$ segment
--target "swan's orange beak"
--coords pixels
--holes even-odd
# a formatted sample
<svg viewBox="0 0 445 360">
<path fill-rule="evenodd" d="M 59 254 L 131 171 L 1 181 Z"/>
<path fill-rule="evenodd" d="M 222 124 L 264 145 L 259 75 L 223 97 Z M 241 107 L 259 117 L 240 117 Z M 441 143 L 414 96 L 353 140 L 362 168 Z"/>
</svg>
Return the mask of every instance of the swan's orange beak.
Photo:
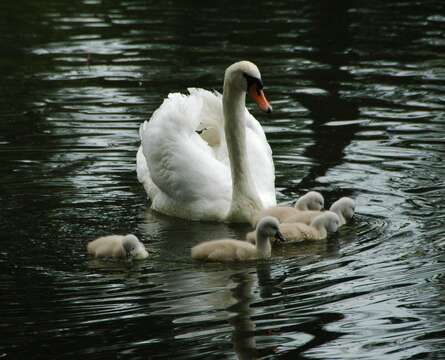
<svg viewBox="0 0 445 360">
<path fill-rule="evenodd" d="M 263 90 L 258 88 L 256 84 L 252 84 L 249 88 L 249 93 L 251 97 L 257 104 L 261 110 L 265 112 L 270 113 L 272 112 L 272 108 L 265 96 Z"/>
</svg>

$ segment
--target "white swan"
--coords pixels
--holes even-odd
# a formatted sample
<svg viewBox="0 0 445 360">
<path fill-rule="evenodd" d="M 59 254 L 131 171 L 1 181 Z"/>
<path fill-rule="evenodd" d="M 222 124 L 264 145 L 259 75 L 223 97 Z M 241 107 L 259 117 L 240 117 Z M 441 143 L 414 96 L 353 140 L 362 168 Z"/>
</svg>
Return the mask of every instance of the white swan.
<svg viewBox="0 0 445 360">
<path fill-rule="evenodd" d="M 355 204 L 354 200 L 348 197 L 342 197 L 333 203 L 329 209 L 331 211 L 337 214 L 340 220 L 340 226 L 346 224 L 353 216 L 355 212 Z M 314 218 L 323 213 L 324 212 L 318 211 L 313 211 L 307 210 L 297 212 L 290 216 L 285 218 L 282 222 L 285 223 L 304 223 L 308 225 L 311 223 Z"/>
<path fill-rule="evenodd" d="M 299 242 L 309 240 L 321 240 L 326 238 L 329 233 L 336 232 L 340 224 L 340 219 L 336 213 L 329 211 L 325 211 L 316 217 L 309 225 L 302 223 L 284 223 L 279 225 L 279 229 L 286 242 L 284 243 Z M 246 236 L 246 240 L 250 243 L 255 243 L 257 238 L 255 232 L 249 232 Z"/>
<path fill-rule="evenodd" d="M 164 214 L 194 220 L 241 222 L 250 222 L 255 214 L 263 208 L 276 205 L 274 180 L 275 176 L 271 150 L 261 126 L 244 105 L 247 91 L 263 111 L 270 112 L 271 108 L 263 94 L 261 76 L 257 66 L 247 61 L 241 61 L 230 66 L 225 71 L 223 95 L 200 89 L 189 89 L 190 95 L 170 94 L 153 114 L 150 121 L 142 123 L 140 130 L 141 145 L 137 154 L 137 174 L 151 201 L 151 208 Z"/>
<path fill-rule="evenodd" d="M 125 257 L 137 259 L 144 259 L 148 257 L 148 254 L 144 246 L 137 237 L 131 234 L 126 235 L 111 235 L 98 238 L 88 243 L 87 248 L 87 252 L 94 257 L 108 257 L 125 258 Z"/>
<path fill-rule="evenodd" d="M 319 213 L 318 211 L 324 209 L 324 199 L 322 195 L 318 192 L 314 191 L 310 191 L 298 199 L 294 207 L 282 206 L 276 206 L 267 208 L 260 211 L 254 218 L 251 225 L 255 226 L 258 221 L 262 218 L 266 216 L 272 216 L 277 218 L 281 222 L 290 217 L 299 215 L 303 211 L 317 211 L 317 216 Z"/>
<path fill-rule="evenodd" d="M 245 241 L 229 239 L 213 240 L 204 242 L 195 246 L 191 250 L 191 255 L 193 259 L 208 261 L 240 261 L 251 260 L 259 258 L 269 258 L 271 255 L 271 249 L 270 238 L 276 238 L 282 241 L 284 240 L 279 230 L 279 223 L 277 219 L 272 217 L 265 217 L 259 222 L 255 233 L 258 240 L 256 246 Z"/>
</svg>

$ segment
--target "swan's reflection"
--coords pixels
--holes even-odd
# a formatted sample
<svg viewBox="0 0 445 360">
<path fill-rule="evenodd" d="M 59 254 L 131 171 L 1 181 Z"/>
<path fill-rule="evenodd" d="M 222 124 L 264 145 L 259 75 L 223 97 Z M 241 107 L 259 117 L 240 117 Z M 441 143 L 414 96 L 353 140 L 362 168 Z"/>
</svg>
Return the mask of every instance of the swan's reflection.
<svg viewBox="0 0 445 360">
<path fill-rule="evenodd" d="M 246 226 L 235 225 L 222 223 L 202 222 L 192 222 L 185 220 L 170 217 L 156 212 L 148 208 L 144 214 L 144 222 L 139 223 L 139 230 L 143 235 L 146 246 L 163 261 L 177 261 L 184 262 L 184 258 L 189 260 L 191 247 L 205 240 L 223 238 L 238 238 L 243 232 L 238 231 Z"/>
<path fill-rule="evenodd" d="M 231 291 L 232 296 L 236 303 L 227 309 L 231 314 L 228 319 L 233 329 L 232 336 L 233 347 L 238 359 L 256 359 L 255 323 L 251 318 L 253 310 L 249 307 L 254 297 L 253 291 L 256 281 L 255 276 L 247 272 L 244 272 L 235 274 L 231 277 L 236 285 Z"/>
<path fill-rule="evenodd" d="M 304 107 L 308 109 L 312 123 L 310 127 L 313 132 L 314 143 L 306 148 L 304 155 L 312 159 L 314 164 L 298 186 L 300 188 L 313 188 L 317 183 L 316 179 L 326 174 L 329 169 L 343 162 L 344 150 L 351 142 L 355 135 L 362 127 L 359 121 L 360 111 L 357 103 L 343 96 L 344 83 L 354 81 L 353 75 L 343 68 L 352 60 L 353 56 L 349 51 L 351 37 L 350 32 L 350 20 L 348 16 L 348 10 L 352 6 L 350 1 L 334 4 L 330 2 L 308 4 L 312 25 L 304 40 L 308 46 L 314 47 L 315 51 L 308 56 L 324 65 L 319 68 L 311 68 L 301 70 L 304 79 L 310 82 L 311 86 L 307 89 L 302 89 L 295 94 L 295 99 Z M 321 90 L 314 93 L 313 87 Z M 345 192 L 344 196 L 351 195 Z M 322 90 L 324 95 L 319 95 Z M 332 22 L 332 16 L 336 18 Z"/>
</svg>

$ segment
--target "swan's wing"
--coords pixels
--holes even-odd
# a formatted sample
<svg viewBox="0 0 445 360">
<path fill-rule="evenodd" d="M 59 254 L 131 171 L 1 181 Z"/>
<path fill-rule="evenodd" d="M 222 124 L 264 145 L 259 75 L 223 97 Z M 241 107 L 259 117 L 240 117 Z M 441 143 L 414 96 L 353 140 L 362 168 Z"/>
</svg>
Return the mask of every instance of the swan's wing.
<svg viewBox="0 0 445 360">
<path fill-rule="evenodd" d="M 207 90 L 199 88 L 188 88 L 191 97 L 197 97 L 201 99 L 201 112 L 199 118 L 199 124 L 196 130 L 200 131 L 204 129 L 215 129 L 219 132 L 223 130 L 224 122 L 222 104 L 222 96 L 218 91 L 211 92 Z"/>
<path fill-rule="evenodd" d="M 197 131 L 203 139 L 205 141 L 206 141 L 213 151 L 216 158 L 220 161 L 224 163 L 229 167 L 229 161 L 227 147 L 224 130 L 224 119 L 222 101 L 222 95 L 216 91 L 211 92 L 204 89 L 196 88 L 189 88 L 188 90 L 192 96 L 199 96 L 202 100 L 202 107 L 199 125 Z"/>
<path fill-rule="evenodd" d="M 216 159 L 214 151 L 200 136 L 196 131 L 203 124 L 216 123 L 217 119 L 210 118 L 213 113 L 211 107 L 201 91 L 188 96 L 177 93 L 170 94 L 160 107 L 154 112 L 149 122 L 144 122 L 141 127 L 142 153 L 146 160 L 147 168 L 152 181 L 160 191 L 153 200 L 154 207 L 162 208 L 162 212 L 171 213 L 183 217 L 199 217 L 203 213 L 213 210 L 220 213 L 228 211 L 231 198 L 231 186 L 230 169 L 222 162 Z M 194 209 L 201 214 L 186 214 Z"/>
<path fill-rule="evenodd" d="M 267 141 L 264 131 L 261 125 L 251 113 L 246 109 L 246 124 L 247 128 L 253 131 L 257 136 L 268 144 Z M 269 152 L 272 153 L 270 146 L 267 146 Z"/>
<path fill-rule="evenodd" d="M 217 92 L 211 92 L 203 89 L 195 88 L 189 88 L 188 90 L 192 96 L 201 98 L 202 102 L 201 113 L 190 121 L 190 123 L 185 123 L 186 127 L 189 124 L 191 128 L 196 126 L 196 130 L 201 136 L 213 149 L 215 153 L 219 151 L 215 149 L 220 146 L 221 140 L 221 133 L 223 129 L 222 100 L 222 95 Z M 136 166 L 138 181 L 142 183 L 149 199 L 153 199 L 159 191 L 159 189 L 152 180 L 146 159 L 143 153 L 142 144 L 138 150 L 136 158 Z M 143 139 L 145 131 L 145 123 L 140 125 L 139 133 L 140 139 Z M 177 94 L 172 94 L 173 100 Z M 195 120 L 200 120 L 198 124 Z"/>
<path fill-rule="evenodd" d="M 138 181 L 142 184 L 146 192 L 149 199 L 153 199 L 159 191 L 159 189 L 153 182 L 150 175 L 147 164 L 145 156 L 144 157 L 142 146 L 140 146 L 137 152 L 136 161 L 136 168 Z"/>
</svg>

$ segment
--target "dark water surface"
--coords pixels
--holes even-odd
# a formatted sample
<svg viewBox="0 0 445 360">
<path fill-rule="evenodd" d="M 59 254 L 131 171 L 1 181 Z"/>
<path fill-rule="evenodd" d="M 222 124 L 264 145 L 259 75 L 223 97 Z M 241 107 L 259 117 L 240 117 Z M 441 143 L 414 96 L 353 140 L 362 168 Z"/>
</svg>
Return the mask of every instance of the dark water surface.
<svg viewBox="0 0 445 360">
<path fill-rule="evenodd" d="M 0 359 L 103 359 L 108 358 L 153 359 L 291 358 L 297 359 L 445 359 L 445 3 L 441 0 L 416 2 L 370 1 L 195 1 L 45 1 L 3 0 L 0 4 L 0 233 Z M 268 96 L 275 110 L 270 117 L 251 107 L 265 129 L 274 154 L 279 202 L 289 202 L 311 188 L 322 192 L 329 204 L 343 195 L 355 198 L 359 206 L 356 219 L 327 241 L 278 249 L 270 261 L 237 265 L 200 265 L 189 260 L 189 248 L 198 242 L 220 236 L 243 236 L 249 228 L 238 225 L 192 223 L 151 213 L 135 172 L 135 155 L 138 145 L 138 127 L 171 91 L 183 91 L 190 86 L 221 90 L 224 68 L 239 59 L 251 59 L 260 67 Z M 133 232 L 142 238 L 152 256 L 145 262 L 93 261 L 85 253 L 86 242 L 102 234 Z"/>
</svg>

